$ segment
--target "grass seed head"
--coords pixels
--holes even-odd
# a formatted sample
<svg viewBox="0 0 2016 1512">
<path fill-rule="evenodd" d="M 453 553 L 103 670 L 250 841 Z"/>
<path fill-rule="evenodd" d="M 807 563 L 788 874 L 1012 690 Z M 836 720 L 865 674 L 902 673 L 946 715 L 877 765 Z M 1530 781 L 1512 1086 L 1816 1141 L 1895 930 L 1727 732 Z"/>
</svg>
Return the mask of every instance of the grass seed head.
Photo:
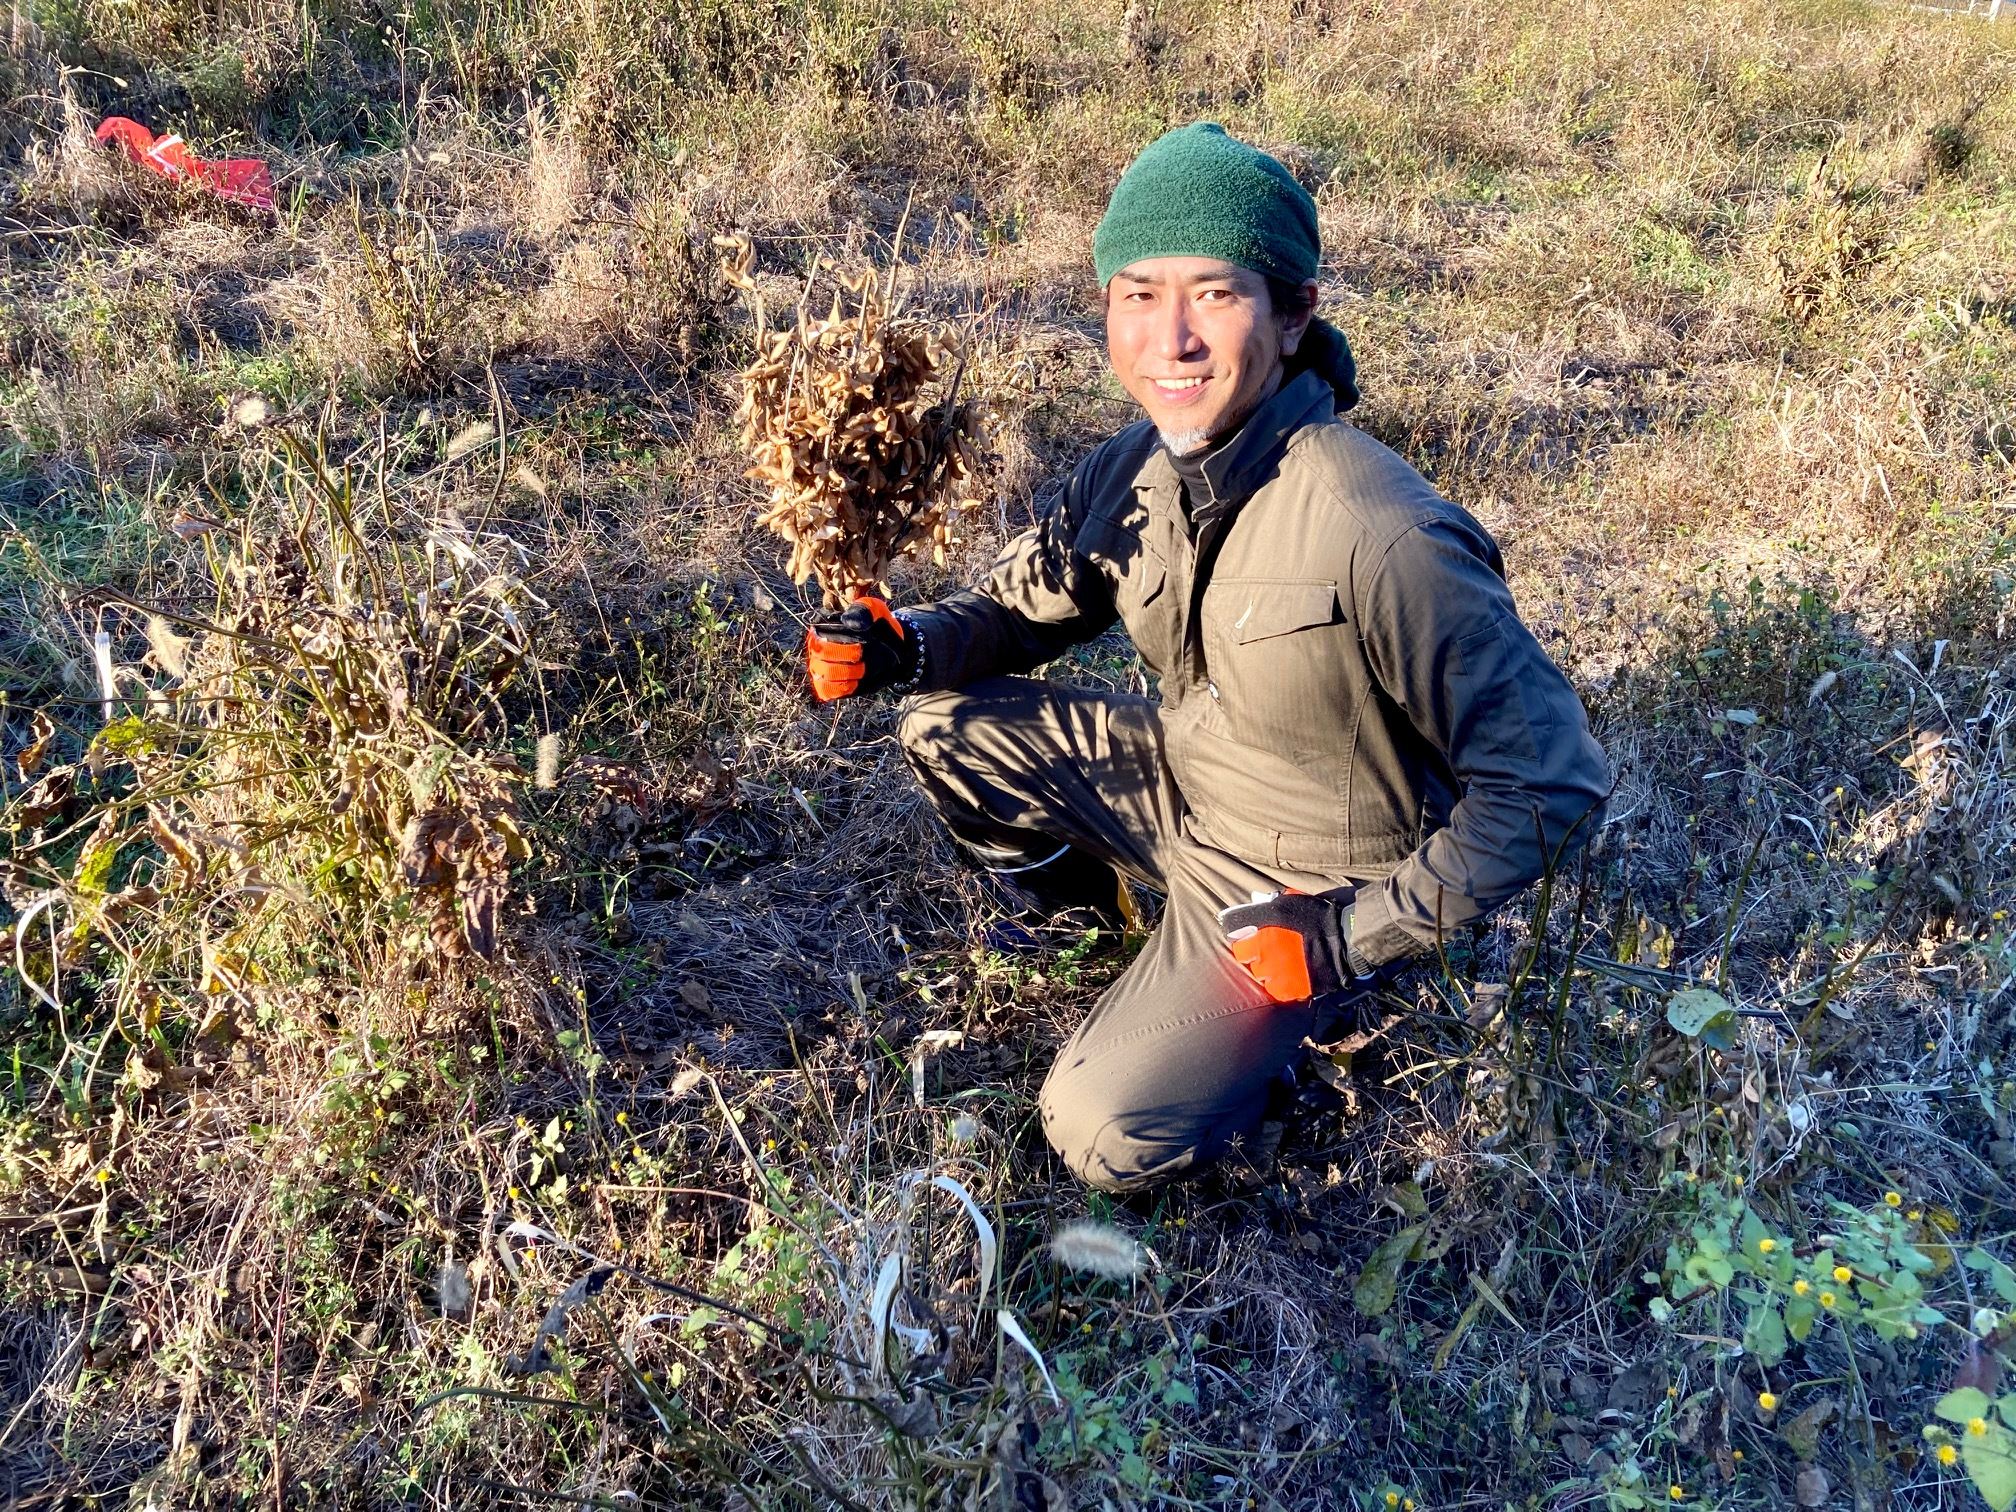
<svg viewBox="0 0 2016 1512">
<path fill-rule="evenodd" d="M 1053 1257 L 1067 1268 L 1116 1280 L 1132 1280 L 1141 1273 L 1145 1258 L 1140 1246 L 1131 1237 L 1112 1225 L 1089 1219 L 1067 1223 L 1053 1235 L 1050 1247 Z"/>
</svg>

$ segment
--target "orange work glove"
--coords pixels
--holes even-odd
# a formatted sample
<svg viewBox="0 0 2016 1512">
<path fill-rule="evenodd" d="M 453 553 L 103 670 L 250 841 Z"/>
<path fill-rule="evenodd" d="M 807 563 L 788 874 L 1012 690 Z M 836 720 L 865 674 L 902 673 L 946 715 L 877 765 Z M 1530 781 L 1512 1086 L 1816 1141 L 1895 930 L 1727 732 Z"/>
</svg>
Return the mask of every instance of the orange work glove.
<svg viewBox="0 0 2016 1512">
<path fill-rule="evenodd" d="M 883 599 L 865 595 L 838 616 L 815 622 L 806 632 L 807 675 L 814 699 L 822 703 L 857 694 L 866 694 L 910 680 L 917 671 L 917 642 Z"/>
<path fill-rule="evenodd" d="M 1232 954 L 1274 1002 L 1286 1004 L 1370 989 L 1377 973 L 1353 959 L 1349 941 L 1351 889 L 1320 896 L 1288 891 L 1256 898 L 1253 902 L 1220 910 L 1218 916 Z"/>
</svg>

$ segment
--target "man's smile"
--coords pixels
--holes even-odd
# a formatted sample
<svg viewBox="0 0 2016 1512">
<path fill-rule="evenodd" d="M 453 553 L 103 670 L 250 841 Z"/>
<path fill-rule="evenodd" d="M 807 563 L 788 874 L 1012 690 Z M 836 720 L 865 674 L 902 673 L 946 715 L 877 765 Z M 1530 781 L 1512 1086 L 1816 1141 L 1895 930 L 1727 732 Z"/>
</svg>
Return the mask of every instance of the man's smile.
<svg viewBox="0 0 2016 1512">
<path fill-rule="evenodd" d="M 1155 378 L 1151 380 L 1158 396 L 1163 402 L 1174 405 L 1184 405 L 1192 402 L 1198 397 L 1209 380 L 1207 376 L 1192 376 L 1179 378 Z"/>
</svg>

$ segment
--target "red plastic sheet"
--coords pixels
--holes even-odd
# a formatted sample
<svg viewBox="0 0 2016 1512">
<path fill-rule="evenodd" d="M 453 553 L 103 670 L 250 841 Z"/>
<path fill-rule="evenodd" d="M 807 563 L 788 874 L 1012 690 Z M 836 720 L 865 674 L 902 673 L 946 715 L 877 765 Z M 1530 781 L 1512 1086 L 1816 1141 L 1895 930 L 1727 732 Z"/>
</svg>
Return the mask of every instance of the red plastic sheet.
<svg viewBox="0 0 2016 1512">
<path fill-rule="evenodd" d="M 269 166 L 260 159 L 207 160 L 192 154 L 178 135 L 156 137 L 146 126 L 125 117 L 110 117 L 101 122 L 95 133 L 98 142 L 119 145 L 133 162 L 172 180 L 188 180 L 224 200 L 268 212 L 274 208 L 274 184 Z"/>
</svg>

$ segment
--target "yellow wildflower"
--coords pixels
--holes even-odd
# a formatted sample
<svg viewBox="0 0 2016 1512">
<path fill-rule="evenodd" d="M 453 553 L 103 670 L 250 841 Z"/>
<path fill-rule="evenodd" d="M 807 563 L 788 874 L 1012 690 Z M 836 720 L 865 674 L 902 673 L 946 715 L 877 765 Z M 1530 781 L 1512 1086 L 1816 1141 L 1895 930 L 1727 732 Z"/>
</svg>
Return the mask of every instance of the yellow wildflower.
<svg viewBox="0 0 2016 1512">
<path fill-rule="evenodd" d="M 1398 1492 L 1389 1490 L 1385 1494 L 1385 1502 L 1388 1507 L 1398 1508 L 1401 1499 Z"/>
<path fill-rule="evenodd" d="M 1766 1236 L 1758 1241 L 1759 1253 L 1767 1255 L 1773 1253 L 1777 1247 L 1777 1240 Z"/>
<path fill-rule="evenodd" d="M 1845 1284 L 1849 1283 L 1853 1277 L 1853 1272 L 1844 1265 L 1837 1265 L 1832 1272 L 1833 1279 L 1838 1283 Z"/>
<path fill-rule="evenodd" d="M 1951 1467 L 1958 1461 L 1959 1455 L 1955 1446 L 1949 1443 L 1938 1445 L 1936 1452 L 1936 1458 L 1943 1467 Z"/>
<path fill-rule="evenodd" d="M 1774 1412 L 1778 1405 L 1778 1399 L 1774 1392 L 1767 1390 L 1759 1392 L 1757 1400 L 1760 1410 L 1768 1414 Z"/>
<path fill-rule="evenodd" d="M 1669 1498 L 1675 1502 L 1683 1501 L 1686 1496 L 1685 1488 L 1677 1483 L 1669 1486 Z"/>
<path fill-rule="evenodd" d="M 1809 1294 L 1811 1290 L 1811 1283 L 1802 1277 L 1793 1282 L 1793 1289 L 1796 1295 L 1803 1297 Z"/>
<path fill-rule="evenodd" d="M 1837 1300 L 1836 1293 L 1824 1289 L 1819 1295 L 1819 1303 L 1823 1308 L 1830 1309 L 1835 1307 Z"/>
<path fill-rule="evenodd" d="M 1988 1431 L 1988 1425 L 1985 1419 L 1977 1416 L 1969 1420 L 1966 1426 L 1966 1432 L 1972 1437 L 1984 1437 Z"/>
<path fill-rule="evenodd" d="M 1885 1191 L 1883 1199 L 1886 1205 L 1894 1209 L 1902 1206 L 1903 1199 L 1900 1193 L 1894 1190 Z"/>
</svg>

